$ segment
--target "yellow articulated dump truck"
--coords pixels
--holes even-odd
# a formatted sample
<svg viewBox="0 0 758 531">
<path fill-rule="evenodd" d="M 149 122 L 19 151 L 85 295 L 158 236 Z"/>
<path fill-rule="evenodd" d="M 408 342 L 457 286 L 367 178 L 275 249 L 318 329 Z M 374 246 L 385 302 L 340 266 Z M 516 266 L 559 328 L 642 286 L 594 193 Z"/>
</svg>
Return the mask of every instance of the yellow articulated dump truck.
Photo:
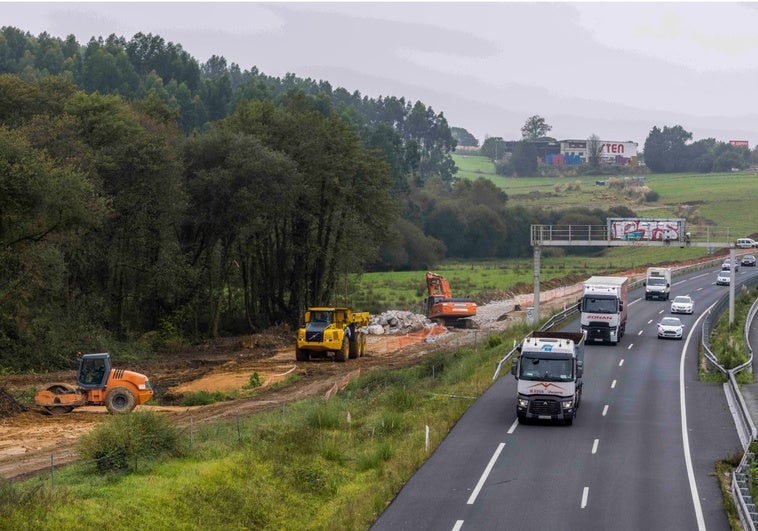
<svg viewBox="0 0 758 531">
<path fill-rule="evenodd" d="M 296 357 L 297 361 L 307 361 L 312 357 L 328 357 L 331 353 L 337 362 L 344 362 L 349 358 L 353 359 L 364 355 L 366 348 L 366 328 L 369 323 L 369 312 L 353 312 L 349 309 L 344 307 L 311 307 L 304 313 L 304 322 L 299 329 L 297 334 Z"/>
</svg>

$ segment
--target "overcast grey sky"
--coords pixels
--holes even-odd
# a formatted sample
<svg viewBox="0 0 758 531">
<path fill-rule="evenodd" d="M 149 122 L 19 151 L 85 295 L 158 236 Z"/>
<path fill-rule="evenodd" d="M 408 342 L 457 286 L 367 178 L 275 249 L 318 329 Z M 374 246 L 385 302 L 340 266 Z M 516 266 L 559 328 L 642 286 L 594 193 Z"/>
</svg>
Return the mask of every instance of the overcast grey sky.
<svg viewBox="0 0 758 531">
<path fill-rule="evenodd" d="M 178 2 L 52 2 L 0 2 L 0 26 L 13 26 L 37 36 L 44 31 L 61 38 L 73 34 L 80 43 L 114 34 L 130 39 L 137 32 L 152 33 L 179 45 L 201 63 L 216 54 L 246 70 L 254 66 L 266 75 L 308 77 L 370 97 L 395 96 L 421 102 L 444 114 L 451 126 L 466 128 L 482 142 L 488 135 L 517 140 L 526 118 L 539 113 L 553 128 L 550 135 L 559 139 L 582 138 L 595 134 L 608 141 L 636 141 L 642 147 L 652 127 L 681 125 L 697 139 L 713 137 L 720 141 L 748 140 L 752 149 L 758 142 L 758 3 L 565 3 L 341 2 L 336 3 Z"/>
</svg>

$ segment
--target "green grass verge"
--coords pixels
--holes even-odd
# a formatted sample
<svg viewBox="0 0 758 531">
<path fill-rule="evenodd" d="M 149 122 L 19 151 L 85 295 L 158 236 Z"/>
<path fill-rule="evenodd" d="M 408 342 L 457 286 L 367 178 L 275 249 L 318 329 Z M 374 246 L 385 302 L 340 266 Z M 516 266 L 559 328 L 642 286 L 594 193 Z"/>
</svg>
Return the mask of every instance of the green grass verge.
<svg viewBox="0 0 758 531">
<path fill-rule="evenodd" d="M 123 529 L 125 522 L 149 522 L 152 530 L 236 529 L 317 530 L 367 529 L 478 396 L 491 385 L 495 363 L 505 355 L 514 339 L 521 339 L 529 329 L 519 324 L 477 348 L 434 354 L 413 368 L 367 373 L 330 399 L 313 398 L 291 403 L 282 408 L 226 422 L 183 428 L 181 451 L 183 457 L 166 460 L 166 455 L 128 455 L 124 468 L 100 474 L 92 459 L 55 472 L 53 487 L 49 476 L 16 484 L 0 483 L 0 529 Z M 110 425 L 103 446 L 123 447 Z M 425 440 L 425 426 L 430 426 L 429 446 Z M 89 451 L 98 446 L 89 438 Z M 144 440 L 131 434 L 127 439 Z"/>
</svg>

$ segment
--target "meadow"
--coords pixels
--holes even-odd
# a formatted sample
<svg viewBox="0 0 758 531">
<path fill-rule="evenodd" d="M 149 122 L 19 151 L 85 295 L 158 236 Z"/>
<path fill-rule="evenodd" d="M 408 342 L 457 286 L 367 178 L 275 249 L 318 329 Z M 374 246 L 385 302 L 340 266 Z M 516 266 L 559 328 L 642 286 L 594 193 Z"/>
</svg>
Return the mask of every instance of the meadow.
<svg viewBox="0 0 758 531">
<path fill-rule="evenodd" d="M 643 202 L 637 197 L 629 197 L 608 186 L 596 186 L 597 176 L 508 178 L 494 174 L 494 164 L 485 157 L 470 155 L 454 155 L 459 177 L 468 179 L 487 178 L 508 193 L 509 203 L 542 208 L 599 205 L 605 208 L 615 205 L 626 205 L 641 217 L 662 218 L 686 217 L 689 223 L 729 232 L 730 238 L 758 236 L 758 176 L 752 171 L 715 174 L 698 174 L 644 175 L 645 184 L 658 195 L 657 201 Z M 666 248 L 628 247 L 601 249 L 594 256 L 565 256 L 558 250 L 546 248 L 541 257 L 540 282 L 553 287 L 572 284 L 592 274 L 611 274 L 621 271 L 696 259 L 708 256 L 705 249 L 672 247 Z M 482 302 L 531 288 L 533 280 L 533 257 L 526 257 L 518 260 L 446 262 L 435 267 L 434 272 L 448 277 L 455 296 L 471 296 Z M 368 273 L 348 279 L 345 293 L 336 295 L 340 302 L 362 310 L 378 313 L 390 308 L 423 313 L 427 293 L 424 271 Z M 601 177 L 606 181 L 625 178 L 620 175 Z"/>
<path fill-rule="evenodd" d="M 191 428 L 174 426 L 164 417 L 134 414 L 105 424 L 82 442 L 84 460 L 48 476 L 16 484 L 0 481 L 0 529 L 123 529 L 135 521 L 148 522 L 151 529 L 283 529 L 367 529 L 470 405 L 491 384 L 494 365 L 529 329 L 520 322 L 479 347 L 430 357 L 414 367 L 365 374 L 329 400 L 312 397 L 263 414 Z M 740 229 L 746 237 L 755 233 L 756 178 L 751 173 L 707 176 L 648 176 L 647 182 L 659 195 L 654 215 L 672 217 L 679 202 L 697 204 L 698 213 L 719 224 L 748 220 Z M 705 249 L 672 247 L 668 248 L 611 248 L 591 257 L 543 256 L 541 278 L 546 282 L 702 257 Z M 448 277 L 458 294 L 493 295 L 531 285 L 532 259 L 523 260 L 445 263 L 436 271 Z M 348 294 L 354 300 L 363 296 L 365 304 L 418 304 L 426 295 L 424 271 L 367 274 L 351 280 Z M 726 486 L 725 497 L 726 513 L 733 523 L 736 519 Z M 579 202 L 585 193 L 575 187 L 569 195 Z M 594 178 L 586 178 L 587 187 L 593 186 Z"/>
</svg>

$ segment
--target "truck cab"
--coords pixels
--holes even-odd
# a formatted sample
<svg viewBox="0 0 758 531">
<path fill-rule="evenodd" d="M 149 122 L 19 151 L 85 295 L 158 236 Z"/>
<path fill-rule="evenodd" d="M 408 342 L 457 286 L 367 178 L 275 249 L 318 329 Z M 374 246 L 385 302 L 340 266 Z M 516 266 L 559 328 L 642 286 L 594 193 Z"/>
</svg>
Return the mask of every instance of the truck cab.
<svg viewBox="0 0 758 531">
<path fill-rule="evenodd" d="M 520 355 L 514 361 L 510 371 L 518 382 L 517 415 L 519 422 L 530 420 L 559 420 L 568 425 L 572 424 L 581 401 L 585 333 L 541 332 L 531 332 L 519 346 Z"/>
<path fill-rule="evenodd" d="M 304 313 L 303 322 L 298 331 L 296 342 L 296 361 L 307 361 L 312 358 L 319 357 L 323 358 L 332 355 L 335 361 L 343 362 L 347 360 L 363 356 L 366 348 L 366 333 L 364 329 L 369 325 L 369 312 L 353 312 L 347 307 L 311 307 Z"/>
</svg>

